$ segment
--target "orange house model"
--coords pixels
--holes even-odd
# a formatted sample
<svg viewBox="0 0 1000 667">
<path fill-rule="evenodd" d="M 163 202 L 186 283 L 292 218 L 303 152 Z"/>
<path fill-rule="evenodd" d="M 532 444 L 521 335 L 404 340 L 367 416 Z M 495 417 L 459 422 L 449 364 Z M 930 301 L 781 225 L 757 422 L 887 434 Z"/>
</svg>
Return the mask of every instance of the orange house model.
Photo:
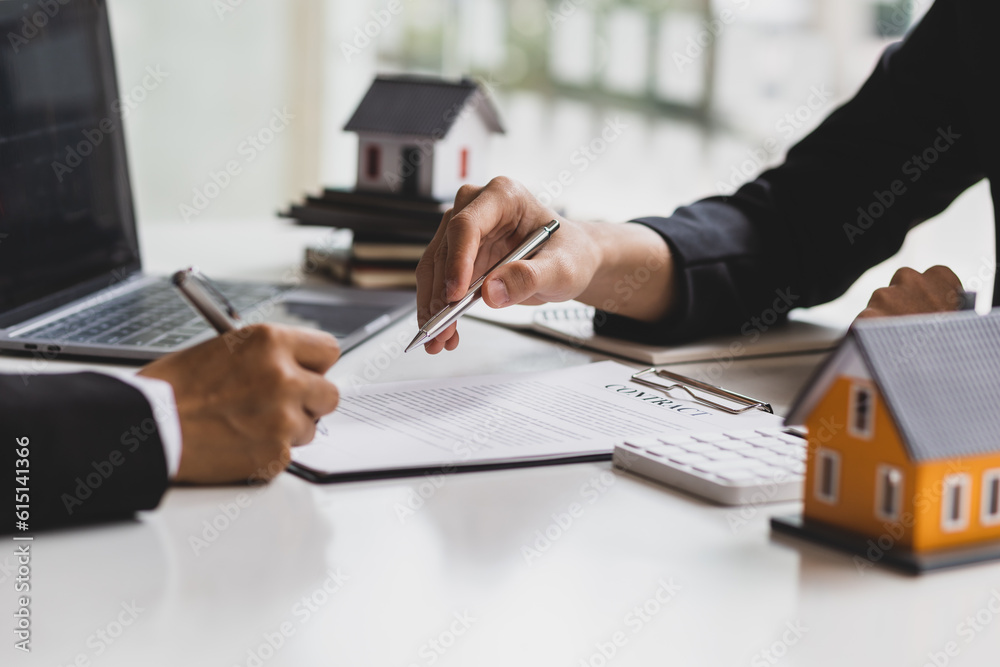
<svg viewBox="0 0 1000 667">
<path fill-rule="evenodd" d="M 853 551 L 869 565 L 880 560 L 916 572 L 1000 557 L 1000 308 L 986 316 L 963 312 L 859 321 L 803 390 L 785 423 L 808 428 L 808 453 L 802 517 L 777 517 L 771 521 L 775 530 L 806 537 Z"/>
</svg>

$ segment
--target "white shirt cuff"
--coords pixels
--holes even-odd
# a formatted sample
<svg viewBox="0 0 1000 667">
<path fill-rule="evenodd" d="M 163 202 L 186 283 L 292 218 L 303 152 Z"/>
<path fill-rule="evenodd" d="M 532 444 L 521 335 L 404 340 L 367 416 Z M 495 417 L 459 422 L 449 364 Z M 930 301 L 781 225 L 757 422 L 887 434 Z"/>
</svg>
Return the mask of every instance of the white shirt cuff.
<svg viewBox="0 0 1000 667">
<path fill-rule="evenodd" d="M 179 469 L 182 450 L 182 437 L 175 397 L 171 385 L 165 381 L 143 376 L 114 374 L 113 376 L 140 391 L 144 396 L 152 409 L 157 425 L 167 464 L 168 476 L 171 480 L 175 477 Z"/>
</svg>

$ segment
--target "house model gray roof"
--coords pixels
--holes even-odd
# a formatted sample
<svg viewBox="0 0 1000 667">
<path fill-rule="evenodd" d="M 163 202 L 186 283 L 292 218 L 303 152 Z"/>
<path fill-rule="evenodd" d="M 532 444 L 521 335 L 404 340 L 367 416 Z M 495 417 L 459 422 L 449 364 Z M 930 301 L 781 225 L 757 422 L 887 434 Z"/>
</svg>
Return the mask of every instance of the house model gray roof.
<svg viewBox="0 0 1000 667">
<path fill-rule="evenodd" d="M 465 79 L 455 82 L 429 77 L 405 75 L 377 77 L 344 129 L 348 131 L 427 137 L 439 139 L 446 135 L 458 117 L 471 105 L 492 132 L 504 132 L 495 108 L 489 98 L 475 81 Z"/>
<path fill-rule="evenodd" d="M 830 363 L 844 350 L 849 341 L 853 340 L 884 400 L 912 460 L 917 462 L 996 453 L 1000 453 L 1000 308 L 984 317 L 968 312 L 864 320 L 856 322 L 838 352 L 831 356 Z M 789 416 L 789 421 L 797 423 L 812 406 L 801 404 L 801 399 Z M 816 382 L 831 381 L 821 370 L 816 377 Z M 807 386 L 802 398 L 816 393 Z"/>
</svg>

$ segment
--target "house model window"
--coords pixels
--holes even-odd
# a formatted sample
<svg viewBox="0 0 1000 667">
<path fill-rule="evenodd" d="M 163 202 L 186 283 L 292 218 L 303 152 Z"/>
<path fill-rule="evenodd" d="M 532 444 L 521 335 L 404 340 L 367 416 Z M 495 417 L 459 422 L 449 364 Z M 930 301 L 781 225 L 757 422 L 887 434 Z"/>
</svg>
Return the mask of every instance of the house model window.
<svg viewBox="0 0 1000 667">
<path fill-rule="evenodd" d="M 942 488 L 942 511 L 941 524 L 942 530 L 949 532 L 956 532 L 968 528 L 969 519 L 971 479 L 969 475 L 962 473 L 945 476 Z"/>
<path fill-rule="evenodd" d="M 365 173 L 369 179 L 378 179 L 381 174 L 381 150 L 379 146 L 375 145 L 369 145 L 366 150 L 366 158 Z"/>
<path fill-rule="evenodd" d="M 817 473 L 814 485 L 814 494 L 817 499 L 828 504 L 837 504 L 839 495 L 840 463 L 840 454 L 834 451 L 820 448 L 817 452 Z"/>
<path fill-rule="evenodd" d="M 993 469 L 985 472 L 983 476 L 982 502 L 981 513 L 981 523 L 984 525 L 995 525 L 1000 524 L 1000 469 Z"/>
<path fill-rule="evenodd" d="M 874 393 L 871 386 L 867 384 L 854 384 L 851 389 L 850 414 L 848 415 L 849 433 L 856 438 L 872 439 L 874 428 Z"/>
<path fill-rule="evenodd" d="M 877 468 L 876 489 L 876 501 L 875 514 L 880 520 L 893 521 L 898 520 L 902 498 L 903 475 L 899 468 L 886 465 L 882 465 Z"/>
</svg>

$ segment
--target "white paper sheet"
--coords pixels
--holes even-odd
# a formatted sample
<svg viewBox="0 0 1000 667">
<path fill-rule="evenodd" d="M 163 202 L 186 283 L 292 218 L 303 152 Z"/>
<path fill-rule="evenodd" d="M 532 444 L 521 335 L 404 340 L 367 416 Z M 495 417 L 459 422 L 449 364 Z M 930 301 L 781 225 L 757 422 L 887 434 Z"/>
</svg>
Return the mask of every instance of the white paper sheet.
<svg viewBox="0 0 1000 667">
<path fill-rule="evenodd" d="M 323 474 L 341 474 L 408 469 L 445 469 L 470 465 L 559 459 L 598 454 L 610 455 L 615 444 L 627 437 L 660 433 L 756 429 L 780 426 L 782 418 L 757 410 L 733 416 L 629 382 L 634 370 L 613 360 L 555 371 L 362 386 L 344 395 L 337 411 L 322 420 L 330 433 L 294 450 L 293 461 Z"/>
</svg>

